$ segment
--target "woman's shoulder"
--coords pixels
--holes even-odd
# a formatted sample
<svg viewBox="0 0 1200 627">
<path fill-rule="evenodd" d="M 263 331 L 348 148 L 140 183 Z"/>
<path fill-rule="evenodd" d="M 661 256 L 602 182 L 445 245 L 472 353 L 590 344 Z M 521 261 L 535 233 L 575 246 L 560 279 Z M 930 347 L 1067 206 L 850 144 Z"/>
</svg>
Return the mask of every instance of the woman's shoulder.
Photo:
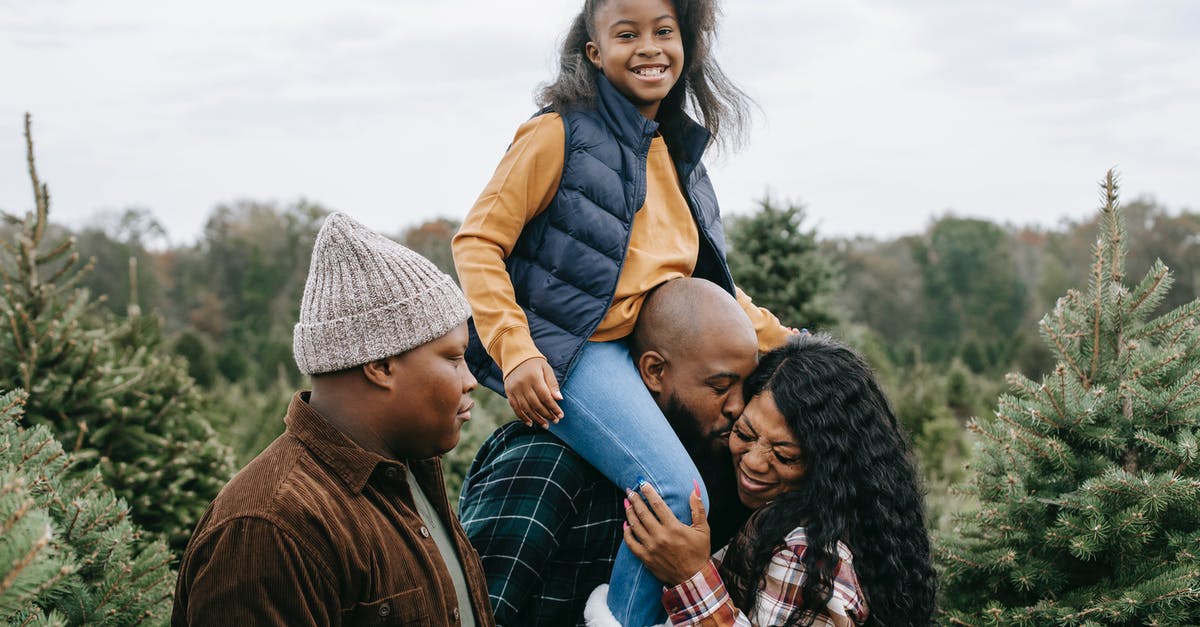
<svg viewBox="0 0 1200 627">
<path fill-rule="evenodd" d="M 868 613 L 867 603 L 853 565 L 853 554 L 845 543 L 838 541 L 837 546 L 839 562 L 834 572 L 833 593 L 826 606 L 833 615 L 847 617 L 855 624 L 862 624 L 866 620 Z M 805 527 L 796 527 L 785 539 L 786 551 L 790 551 L 797 561 L 801 559 L 809 544 L 807 533 Z M 834 624 L 840 624 L 836 620 Z"/>
<path fill-rule="evenodd" d="M 791 550 L 800 554 L 808 547 L 809 543 L 806 528 L 802 526 L 798 526 L 789 533 L 785 539 L 785 545 Z M 853 554 L 847 545 L 841 541 L 837 541 L 837 551 L 841 560 L 846 563 L 853 564 Z"/>
</svg>

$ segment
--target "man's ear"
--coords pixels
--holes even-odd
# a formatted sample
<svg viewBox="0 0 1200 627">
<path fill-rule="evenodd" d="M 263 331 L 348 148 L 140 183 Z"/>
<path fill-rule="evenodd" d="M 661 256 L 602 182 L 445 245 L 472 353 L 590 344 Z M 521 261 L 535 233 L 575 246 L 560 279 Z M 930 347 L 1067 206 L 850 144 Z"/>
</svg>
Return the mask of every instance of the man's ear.
<svg viewBox="0 0 1200 627">
<path fill-rule="evenodd" d="M 644 384 L 650 392 L 654 394 L 661 393 L 663 389 L 663 378 L 667 363 L 666 358 L 657 351 L 649 350 L 641 354 L 637 363 L 637 368 Z"/>
<path fill-rule="evenodd" d="M 391 390 L 395 384 L 395 380 L 396 369 L 390 358 L 373 361 L 361 366 L 364 376 L 369 383 L 384 389 Z"/>
</svg>

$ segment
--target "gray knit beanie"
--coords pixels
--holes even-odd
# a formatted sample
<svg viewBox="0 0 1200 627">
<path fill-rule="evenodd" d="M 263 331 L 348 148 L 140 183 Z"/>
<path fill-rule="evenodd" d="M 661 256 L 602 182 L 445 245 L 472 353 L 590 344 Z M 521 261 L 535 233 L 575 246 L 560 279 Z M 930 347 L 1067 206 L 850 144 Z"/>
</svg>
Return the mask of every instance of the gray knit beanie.
<svg viewBox="0 0 1200 627">
<path fill-rule="evenodd" d="M 299 322 L 294 326 L 293 345 L 295 358 L 300 371 L 309 375 L 342 370 L 400 354 L 444 335 L 466 320 L 470 314 L 468 303 L 452 279 L 421 255 L 373 231 L 344 214 L 334 213 L 327 218 L 317 237 L 301 302 Z"/>
</svg>

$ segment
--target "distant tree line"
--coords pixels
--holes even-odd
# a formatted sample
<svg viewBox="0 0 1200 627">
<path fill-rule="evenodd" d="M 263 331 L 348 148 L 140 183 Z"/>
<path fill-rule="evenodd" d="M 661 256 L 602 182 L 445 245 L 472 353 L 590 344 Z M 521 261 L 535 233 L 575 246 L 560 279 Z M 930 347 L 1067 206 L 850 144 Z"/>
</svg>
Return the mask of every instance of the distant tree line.
<svg viewBox="0 0 1200 627">
<path fill-rule="evenodd" d="M 820 237 L 799 204 L 763 198 L 748 212 L 731 214 L 726 220 L 731 268 L 740 287 L 791 325 L 833 331 L 864 351 L 887 384 L 894 404 L 922 454 L 935 522 L 961 505 L 948 493 L 949 484 L 962 478 L 969 447 L 963 427 L 968 419 L 989 411 L 997 395 L 1006 389 L 1001 376 L 1012 369 L 1034 378 L 1053 366 L 1052 355 L 1038 337 L 1036 322 L 1068 288 L 1084 285 L 1098 218 L 1062 222 L 1056 227 L 1020 227 L 948 214 L 932 221 L 922 233 L 894 238 Z M 162 229 L 146 209 L 136 208 L 104 216 L 76 233 L 81 254 L 95 259 L 96 269 L 85 281 L 115 314 L 126 310 L 135 291 L 139 309 L 161 315 L 174 352 L 186 358 L 191 377 L 226 400 L 228 417 L 215 419 L 243 464 L 277 434 L 288 394 L 303 383 L 291 357 L 291 336 L 313 241 L 328 208 L 303 200 L 284 205 L 246 201 L 217 206 L 196 242 L 163 247 Z M 1148 198 L 1128 203 L 1130 272 L 1142 272 L 1159 258 L 1176 271 L 1177 287 L 1161 305 L 1169 309 L 1200 294 L 1200 213 L 1171 211 Z M 449 243 L 459 223 L 442 217 L 424 222 L 391 235 L 454 275 Z M 508 419 L 504 402 L 487 401 L 449 461 L 452 486 L 491 427 Z M 139 259 L 135 277 L 130 275 L 129 258 Z"/>
<path fill-rule="evenodd" d="M 1061 222 L 1057 228 L 1020 227 L 949 215 L 934 220 L 923 233 L 886 240 L 870 238 L 835 238 L 823 240 L 822 247 L 841 268 L 845 283 L 837 298 L 844 316 L 869 328 L 881 338 L 890 357 L 898 364 L 945 363 L 959 359 L 975 373 L 1001 373 L 1014 368 L 1032 377 L 1052 366 L 1051 356 L 1038 340 L 1036 322 L 1069 289 L 1088 284 L 1088 259 L 1092 252 L 1099 218 Z M 1129 270 L 1135 274 L 1145 272 L 1158 258 L 1176 273 L 1176 287 L 1161 304 L 1163 311 L 1190 301 L 1200 294 L 1200 213 L 1188 211 L 1171 212 L 1151 199 L 1141 198 L 1123 206 L 1128 220 Z"/>
</svg>

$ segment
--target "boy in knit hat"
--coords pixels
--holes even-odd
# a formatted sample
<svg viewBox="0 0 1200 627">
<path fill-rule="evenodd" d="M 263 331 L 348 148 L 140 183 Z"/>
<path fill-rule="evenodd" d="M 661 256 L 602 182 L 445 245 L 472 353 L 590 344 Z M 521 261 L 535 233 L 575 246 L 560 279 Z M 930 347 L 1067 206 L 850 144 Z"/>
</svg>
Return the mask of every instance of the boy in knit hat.
<svg viewBox="0 0 1200 627">
<path fill-rule="evenodd" d="M 312 391 L 296 393 L 287 411 L 285 432 L 237 474 L 217 497 L 198 524 L 180 564 L 172 623 L 176 625 L 336 625 L 345 624 L 494 625 L 478 558 L 447 504 L 438 456 L 454 447 L 473 404 L 468 394 L 477 384 L 465 364 L 467 302 L 452 280 L 423 257 L 375 233 L 343 214 L 328 217 L 317 238 L 294 335 L 294 353 L 300 371 L 312 376 Z"/>
</svg>

